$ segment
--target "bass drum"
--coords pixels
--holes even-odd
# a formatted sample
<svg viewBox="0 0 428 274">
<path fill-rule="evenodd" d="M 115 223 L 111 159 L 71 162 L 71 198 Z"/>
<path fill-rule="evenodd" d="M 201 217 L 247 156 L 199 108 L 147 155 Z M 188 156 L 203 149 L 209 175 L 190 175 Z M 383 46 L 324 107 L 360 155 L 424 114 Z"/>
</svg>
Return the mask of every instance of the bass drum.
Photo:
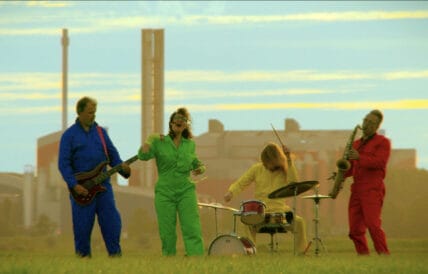
<svg viewBox="0 0 428 274">
<path fill-rule="evenodd" d="M 220 235 L 214 239 L 210 245 L 208 252 L 208 255 L 251 255 L 256 254 L 256 249 L 253 243 L 248 238 L 235 236 L 236 235 Z"/>
</svg>

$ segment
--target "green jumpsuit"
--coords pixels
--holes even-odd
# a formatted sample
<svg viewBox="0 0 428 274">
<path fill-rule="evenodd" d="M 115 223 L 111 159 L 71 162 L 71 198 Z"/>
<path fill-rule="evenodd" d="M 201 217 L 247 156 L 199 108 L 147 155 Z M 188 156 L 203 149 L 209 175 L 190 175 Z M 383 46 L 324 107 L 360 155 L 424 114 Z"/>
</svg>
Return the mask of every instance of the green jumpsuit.
<svg viewBox="0 0 428 274">
<path fill-rule="evenodd" d="M 185 249 L 186 256 L 200 255 L 204 255 L 204 245 L 202 237 L 201 226 L 195 186 L 190 177 L 190 172 L 198 168 L 204 168 L 202 164 L 195 154 L 195 143 L 192 139 L 181 138 L 181 142 L 177 148 L 169 135 L 160 137 L 157 134 L 157 138 L 150 138 L 150 150 L 146 153 L 139 151 L 137 156 L 141 160 L 147 160 L 155 158 L 158 172 L 158 179 L 155 186 L 155 207 L 162 246 L 162 254 L 166 256 L 171 256 L 176 254 L 176 246 L 177 236 L 176 231 L 177 213 L 179 218 Z"/>
</svg>

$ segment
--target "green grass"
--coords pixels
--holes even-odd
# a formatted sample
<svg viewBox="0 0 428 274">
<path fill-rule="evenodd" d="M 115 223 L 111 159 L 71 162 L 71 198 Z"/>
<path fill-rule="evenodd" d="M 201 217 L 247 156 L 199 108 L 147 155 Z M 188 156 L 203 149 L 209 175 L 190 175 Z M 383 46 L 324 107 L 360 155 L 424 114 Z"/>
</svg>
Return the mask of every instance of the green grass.
<svg viewBox="0 0 428 274">
<path fill-rule="evenodd" d="M 428 256 L 428 239 L 390 239 L 389 244 L 391 252 L 391 256 L 379 256 L 374 253 L 369 256 L 356 256 L 352 244 L 347 238 L 328 238 L 323 240 L 326 250 L 321 249 L 320 255 L 315 255 L 313 245 L 306 256 L 302 257 L 293 255 L 290 239 L 281 241 L 277 252 L 271 253 L 264 238 L 260 240 L 256 256 L 218 256 L 186 257 L 182 255 L 182 246 L 179 246 L 180 254 L 173 257 L 162 257 L 159 250 L 145 247 L 137 247 L 131 242 L 123 242 L 123 258 L 108 258 L 102 245 L 95 247 L 92 259 L 78 259 L 73 254 L 73 249 L 70 243 L 58 243 L 48 248 L 44 242 L 41 247 L 37 247 L 33 241 L 25 246 L 19 244 L 19 249 L 3 247 L 0 251 L 0 273 L 159 273 L 300 273 L 428 273 L 428 266 L 425 262 Z"/>
</svg>

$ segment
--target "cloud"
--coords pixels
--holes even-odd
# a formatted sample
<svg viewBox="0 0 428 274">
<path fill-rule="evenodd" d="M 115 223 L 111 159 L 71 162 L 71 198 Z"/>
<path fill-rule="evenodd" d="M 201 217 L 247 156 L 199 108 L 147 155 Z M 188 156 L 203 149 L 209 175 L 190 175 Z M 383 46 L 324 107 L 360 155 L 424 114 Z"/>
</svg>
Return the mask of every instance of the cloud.
<svg viewBox="0 0 428 274">
<path fill-rule="evenodd" d="M 313 89 L 300 89 L 296 88 L 294 89 L 262 90 L 246 91 L 240 90 L 236 90 L 233 92 L 229 91 L 207 90 L 192 90 L 188 91 L 173 89 L 166 89 L 166 96 L 170 99 L 181 99 L 188 98 L 194 99 L 233 98 L 238 98 L 242 99 L 245 98 L 270 97 L 287 96 L 310 95 L 317 95 L 335 93 L 339 92 L 331 90 Z"/>
<path fill-rule="evenodd" d="M 0 93 L 0 100 L 13 100 L 29 98 L 36 99 L 38 98 L 43 99 L 47 96 L 52 96 L 52 94 L 60 95 L 62 90 L 62 73 L 17 72 L 19 73 L 4 73 L 0 74 L 0 89 L 3 93 Z M 101 90 L 97 94 L 102 95 L 104 90 L 110 90 L 113 85 L 117 93 L 121 95 L 133 94 L 132 89 L 134 87 L 131 83 L 140 83 L 140 77 L 137 73 L 133 75 L 116 73 L 73 73 L 68 76 L 68 89 L 78 90 L 70 94 L 77 94 L 96 89 Z"/>
<path fill-rule="evenodd" d="M 73 3 L 69 1 L 26 1 L 25 4 L 26 5 L 29 7 L 33 7 L 52 8 L 61 8 L 66 7 L 73 6 Z"/>
<path fill-rule="evenodd" d="M 7 102 L 18 100 L 33 100 L 31 101 L 39 100 L 56 99 L 60 98 L 60 93 L 55 94 L 37 93 L 27 92 L 29 93 L 23 93 L 19 94 L 13 93 L 1 93 L 0 96 L 0 102 L 3 101 L 9 101 Z"/>
<path fill-rule="evenodd" d="M 276 23 L 295 21 L 311 21 L 324 22 L 347 21 L 367 21 L 390 20 L 428 19 L 428 11 L 421 10 L 423 11 L 357 11 L 335 12 L 327 12 L 305 13 L 282 15 L 250 15 L 240 16 L 236 15 L 224 16 L 211 16 L 201 15 L 187 16 L 183 22 L 188 25 L 203 24 L 225 24 L 229 25 L 240 24 Z"/>
<path fill-rule="evenodd" d="M 5 28 L 0 29 L 0 35 L 21 36 L 43 35 L 53 35 L 58 36 L 56 35 L 61 35 L 61 29 L 56 27 L 57 28 L 10 28 L 12 29 Z"/>
<path fill-rule="evenodd" d="M 396 80 L 409 79 L 428 78 L 428 70 L 423 70 L 425 71 L 402 71 L 385 73 L 383 74 L 383 78 L 387 80 Z"/>
<path fill-rule="evenodd" d="M 10 98 L 15 98 L 15 95 L 19 97 L 21 92 L 25 92 L 26 93 L 30 90 L 34 91 L 41 90 L 39 91 L 54 90 L 60 90 L 62 85 L 61 80 L 61 75 L 57 73 L 0 73 L 0 90 L 3 92 L 0 94 L 0 98 L 4 98 L 6 96 Z M 6 92 L 10 92 L 12 94 L 6 94 Z"/>
<path fill-rule="evenodd" d="M 235 72 L 213 71 L 207 71 L 189 70 L 187 71 L 167 71 L 165 77 L 168 81 L 177 82 L 286 82 L 309 81 L 325 81 L 348 80 L 396 80 L 422 78 L 428 78 L 428 70 L 403 71 L 381 72 L 368 72 L 346 71 L 341 71 L 323 72 L 307 70 L 291 71 L 241 71 Z"/>
<path fill-rule="evenodd" d="M 321 81 L 356 80 L 386 80 L 391 81 L 395 80 L 428 78 L 428 70 L 376 72 L 340 71 L 322 72 L 309 70 L 287 71 L 237 71 L 231 72 L 211 70 L 171 70 L 165 72 L 165 83 L 210 83 L 259 82 L 306 82 Z M 19 72 L 17 73 L 4 73 L 0 74 L 0 87 L 2 91 L 8 91 L 19 92 L 23 90 L 42 90 L 53 89 L 57 90 L 62 87 L 62 77 L 61 73 L 45 73 Z M 98 88 L 102 87 L 121 86 L 127 89 L 137 87 L 139 90 L 140 80 L 140 74 L 120 73 L 71 73 L 68 78 L 69 86 L 78 89 L 95 87 Z M 306 92 L 300 89 L 296 93 L 308 93 L 321 92 L 318 90 L 308 88 Z"/>
<path fill-rule="evenodd" d="M 349 71 L 341 71 L 323 72 L 307 70 L 291 71 L 241 71 L 231 72 L 208 70 L 182 70 L 180 71 L 165 71 L 165 81 L 169 83 L 222 83 L 245 82 L 277 82 L 281 83 L 290 82 L 300 82 L 323 81 L 375 79 L 380 80 L 396 80 L 422 78 L 428 78 L 428 70 L 416 71 L 398 71 L 373 73 Z M 0 86 L 3 91 L 38 90 L 44 90 L 49 89 L 60 90 L 62 86 L 60 73 L 4 73 L 0 75 Z M 74 88 L 107 87 L 120 85 L 127 88 L 131 88 L 140 83 L 140 74 L 118 73 L 74 73 L 69 75 L 69 86 Z"/>
<path fill-rule="evenodd" d="M 26 106 L 15 108 L 17 107 L 11 108 L 2 108 L 0 111 L 0 116 L 19 115 L 32 115 L 30 116 L 45 114 L 57 113 L 61 113 L 61 108 L 58 104 L 58 106 L 48 106 L 30 107 Z"/>
<path fill-rule="evenodd" d="M 242 103 L 220 104 L 186 104 L 186 106 L 194 112 L 230 111 L 261 110 L 292 109 L 313 109 L 335 111 L 358 110 L 373 109 L 377 108 L 381 105 L 383 110 L 412 110 L 423 109 L 428 110 L 428 99 L 418 99 L 404 100 L 377 101 L 343 102 L 278 102 L 256 103 Z M 0 109 L 0 116 L 19 115 L 37 115 L 49 113 L 60 113 L 61 109 L 58 102 L 57 106 L 22 107 L 17 108 L 7 106 Z M 139 105 L 119 105 L 115 101 L 115 113 L 128 115 L 140 113 L 141 109 Z M 175 105 L 167 104 L 165 107 L 166 111 L 175 109 Z M 103 98 L 103 105 L 106 106 L 108 102 L 113 103 L 111 99 Z M 74 106 L 69 106 L 69 109 L 73 109 Z"/>
<path fill-rule="evenodd" d="M 211 71 L 167 71 L 165 80 L 171 87 L 166 87 L 165 94 L 166 104 L 172 104 L 180 100 L 186 100 L 195 111 L 226 111 L 282 109 L 311 109 L 344 110 L 366 109 L 375 108 L 381 105 L 383 109 L 401 110 L 428 109 L 428 99 L 423 98 L 408 98 L 400 100 L 372 101 L 349 101 L 323 102 L 320 96 L 302 97 L 308 95 L 335 94 L 353 92 L 359 92 L 364 89 L 364 82 L 360 82 L 357 89 L 347 86 L 343 87 L 333 86 L 327 89 L 312 88 L 314 81 L 329 81 L 362 79 L 377 80 L 378 85 L 385 81 L 396 81 L 406 79 L 428 78 L 428 69 L 418 71 L 362 72 L 348 72 L 334 71 L 327 73 L 315 71 L 241 71 L 233 72 Z M 35 115 L 53 112 L 58 112 L 61 105 L 61 85 L 59 73 L 2 73 L 0 77 L 0 115 L 4 116 L 16 114 L 25 115 L 31 113 Z M 76 73 L 69 77 L 69 88 L 68 97 L 70 109 L 74 109 L 75 101 L 83 96 L 90 96 L 102 99 L 104 105 L 114 106 L 118 108 L 123 107 L 125 113 L 136 113 L 140 111 L 141 92 L 140 87 L 140 75 L 124 73 Z M 285 89 L 267 89 L 253 84 L 251 89 L 241 87 L 241 83 L 295 82 L 299 81 L 300 87 Z M 174 85 L 181 86 L 183 83 L 190 86 L 195 82 L 209 85 L 209 89 L 185 89 L 175 88 Z M 222 87 L 215 86 L 235 82 L 239 85 L 233 85 L 233 92 Z M 261 103 L 253 103 L 254 99 Z M 312 87 L 305 88 L 305 84 Z"/>
<path fill-rule="evenodd" d="M 47 1 L 31 0 L 29 1 L 4 1 L 0 2 L 0 7 L 3 6 L 9 6 L 28 7 L 33 8 L 37 7 L 44 8 L 61 8 L 75 5 L 70 1 Z"/>
<path fill-rule="evenodd" d="M 347 80 L 370 79 L 376 77 L 375 75 L 366 73 L 341 71 L 328 73 L 322 73 L 315 71 L 306 70 L 292 71 L 240 71 L 236 72 L 214 71 L 193 71 L 189 70 L 187 71 L 170 71 L 166 72 L 165 76 L 168 81 L 179 82 L 282 82 L 305 81 L 320 81 L 343 80 Z"/>
<path fill-rule="evenodd" d="M 243 24 L 265 24 L 291 22 L 346 22 L 369 21 L 400 20 L 424 20 L 428 19 L 428 10 L 370 11 L 317 12 L 307 13 L 299 13 L 279 15 L 195 15 L 188 13 L 172 14 L 172 16 L 170 11 L 166 16 L 163 12 L 156 10 L 156 17 L 143 6 L 136 6 L 132 12 L 139 15 L 130 15 L 124 16 L 113 10 L 105 11 L 100 9 L 96 11 L 92 10 L 84 12 L 83 9 L 68 9 L 69 2 L 35 1 L 29 1 L 36 6 L 50 8 L 57 7 L 57 12 L 48 16 L 38 10 L 31 16 L 25 12 L 18 13 L 10 20 L 0 19 L 0 25 L 4 25 L 0 30 L 0 35 L 58 35 L 59 28 L 50 26 L 57 26 L 59 22 L 66 22 L 71 32 L 76 34 L 102 32 L 129 29 L 139 29 L 143 26 L 146 28 L 164 28 L 170 26 L 232 25 Z M 166 5 L 164 9 L 172 9 Z M 42 23 L 45 27 L 39 27 Z"/>
<path fill-rule="evenodd" d="M 172 70 L 165 73 L 165 82 L 171 85 L 185 83 L 203 83 L 214 84 L 237 83 L 275 83 L 303 82 L 323 81 L 364 80 L 393 81 L 407 79 L 428 79 L 428 70 L 402 71 L 378 72 L 341 71 L 323 72 L 307 70 L 291 71 L 238 71 L 234 72 L 193 70 L 177 71 Z M 101 97 L 107 94 L 114 94 L 115 100 L 123 101 L 139 99 L 140 91 L 140 75 L 125 73 L 74 73 L 69 75 L 68 82 L 69 88 L 74 96 L 89 92 Z M 58 97 L 62 90 L 61 73 L 28 73 L 0 73 L 0 100 L 12 100 L 28 98 L 37 99 L 45 99 L 52 96 Z M 244 97 L 256 97 L 262 94 L 274 96 L 287 95 L 300 95 L 333 93 L 335 90 L 330 90 L 300 87 L 300 88 L 273 90 L 260 90 L 246 91 L 241 89 L 234 92 Z M 169 96 L 176 97 L 190 96 L 218 98 L 234 96 L 232 92 L 221 90 L 188 90 L 184 91 L 167 87 L 166 91 Z M 359 86 L 364 85 L 360 82 Z"/>
<path fill-rule="evenodd" d="M 415 99 L 411 100 L 378 101 L 343 102 L 329 102 L 325 103 L 317 102 L 291 102 L 283 103 L 279 102 L 263 103 L 253 103 L 231 104 L 189 105 L 188 107 L 194 111 L 231 111 L 254 110 L 263 110 L 286 109 L 308 109 L 341 110 L 375 109 L 381 105 L 383 110 L 399 110 L 422 109 L 428 109 L 428 99 Z"/>
</svg>

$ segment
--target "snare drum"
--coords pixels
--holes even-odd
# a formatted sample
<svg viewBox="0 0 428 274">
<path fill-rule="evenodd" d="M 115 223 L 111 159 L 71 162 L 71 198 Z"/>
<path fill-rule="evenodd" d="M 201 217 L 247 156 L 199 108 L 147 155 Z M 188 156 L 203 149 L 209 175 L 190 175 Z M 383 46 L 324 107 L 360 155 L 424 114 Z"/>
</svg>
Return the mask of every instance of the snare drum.
<svg viewBox="0 0 428 274">
<path fill-rule="evenodd" d="M 288 212 L 272 213 L 266 213 L 265 216 L 265 223 L 268 224 L 268 223 L 273 224 L 281 224 L 279 223 L 286 224 L 284 223 L 292 224 L 293 220 L 293 212 L 289 211 Z"/>
<path fill-rule="evenodd" d="M 265 223 L 268 224 L 282 224 L 286 223 L 285 213 L 266 213 L 265 216 Z"/>
<path fill-rule="evenodd" d="M 208 252 L 208 255 L 251 255 L 256 254 L 256 249 L 253 243 L 248 239 L 244 237 L 240 237 L 233 235 L 220 235 L 214 239 L 210 245 Z"/>
<path fill-rule="evenodd" d="M 268 233 L 272 234 L 277 233 L 286 233 L 286 232 L 291 230 L 292 229 L 291 225 L 293 221 L 293 212 L 280 212 L 276 213 L 266 213 L 264 223 L 257 226 L 256 229 L 257 233 Z"/>
<path fill-rule="evenodd" d="M 256 200 L 246 200 L 248 201 L 243 201 L 240 208 L 241 212 L 241 222 L 248 225 L 256 225 L 264 222 L 265 218 L 265 205 L 262 201 Z"/>
</svg>

